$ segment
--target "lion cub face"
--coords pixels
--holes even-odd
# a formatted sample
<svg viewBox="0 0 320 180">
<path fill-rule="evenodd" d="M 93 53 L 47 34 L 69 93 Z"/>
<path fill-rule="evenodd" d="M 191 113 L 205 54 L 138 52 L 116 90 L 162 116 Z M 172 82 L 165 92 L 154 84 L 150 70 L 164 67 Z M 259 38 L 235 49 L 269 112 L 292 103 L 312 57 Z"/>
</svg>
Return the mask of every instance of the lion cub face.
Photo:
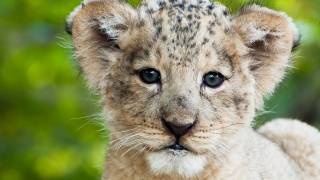
<svg viewBox="0 0 320 180">
<path fill-rule="evenodd" d="M 261 107 L 263 96 L 271 92 L 283 76 L 292 48 L 297 40 L 297 33 L 289 18 L 284 15 L 268 9 L 255 6 L 244 9 L 238 16 L 232 17 L 223 5 L 206 1 L 148 1 L 136 9 L 115 1 L 91 1 L 76 9 L 69 18 L 76 54 L 90 86 L 96 89 L 103 96 L 103 102 L 111 135 L 110 149 L 123 155 L 132 154 L 145 158 L 154 174 L 179 174 L 185 176 L 193 176 L 202 171 L 209 161 L 220 162 L 229 149 L 228 145 L 244 127 L 248 127 L 253 119 L 255 110 Z"/>
</svg>

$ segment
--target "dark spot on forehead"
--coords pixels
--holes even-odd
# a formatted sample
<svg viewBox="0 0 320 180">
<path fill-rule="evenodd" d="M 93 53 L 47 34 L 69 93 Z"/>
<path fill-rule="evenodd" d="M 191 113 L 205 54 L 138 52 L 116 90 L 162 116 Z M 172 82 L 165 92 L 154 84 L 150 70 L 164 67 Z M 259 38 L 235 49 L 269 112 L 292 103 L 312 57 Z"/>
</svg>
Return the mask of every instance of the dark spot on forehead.
<svg viewBox="0 0 320 180">
<path fill-rule="evenodd" d="M 210 10 L 213 10 L 214 6 L 214 5 L 211 4 L 206 7 Z"/>
<path fill-rule="evenodd" d="M 154 12 L 154 10 L 150 8 L 150 9 L 147 10 L 148 15 L 149 14 L 153 14 Z"/>
<path fill-rule="evenodd" d="M 208 43 L 209 41 L 209 39 L 205 37 L 202 42 L 202 45 L 204 45 Z"/>
<path fill-rule="evenodd" d="M 158 26 L 156 30 L 156 34 L 157 38 L 161 33 L 162 31 L 162 27 L 160 26 L 159 27 Z"/>
<path fill-rule="evenodd" d="M 162 9 L 163 8 L 166 6 L 166 2 L 164 1 L 159 1 L 159 5 Z"/>
<path fill-rule="evenodd" d="M 167 40 L 167 36 L 165 35 L 163 35 L 161 39 L 162 41 L 166 41 Z"/>
<path fill-rule="evenodd" d="M 210 35 L 215 35 L 215 31 L 211 29 L 208 29 Z"/>
<path fill-rule="evenodd" d="M 178 22 L 180 23 L 182 21 L 182 17 L 180 16 L 178 16 L 176 17 Z"/>
<path fill-rule="evenodd" d="M 179 4 L 178 7 L 182 9 L 183 11 L 185 6 L 183 5 L 185 4 Z"/>
<path fill-rule="evenodd" d="M 191 12 L 192 12 L 193 6 L 194 5 L 189 5 L 188 7 L 188 11 Z"/>
</svg>

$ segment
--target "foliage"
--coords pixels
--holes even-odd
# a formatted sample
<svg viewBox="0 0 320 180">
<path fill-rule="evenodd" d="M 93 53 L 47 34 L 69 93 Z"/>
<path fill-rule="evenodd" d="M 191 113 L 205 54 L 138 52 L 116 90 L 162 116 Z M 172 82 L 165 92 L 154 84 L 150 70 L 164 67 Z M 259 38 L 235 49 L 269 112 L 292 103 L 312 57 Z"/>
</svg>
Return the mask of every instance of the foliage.
<svg viewBox="0 0 320 180">
<path fill-rule="evenodd" d="M 0 9 L 0 115 L 0 179 L 9 180 L 34 179 L 98 179 L 102 170 L 107 138 L 100 120 L 98 98 L 88 92 L 73 60 L 70 37 L 64 31 L 64 17 L 80 2 L 76 0 L 0 0 Z M 294 63 L 288 77 L 275 94 L 266 104 L 266 111 L 258 117 L 257 125 L 275 117 L 289 117 L 302 119 L 312 124 L 319 126 L 320 112 L 320 51 L 320 25 L 319 0 L 300 1 L 296 0 L 269 0 L 259 2 L 270 7 L 285 11 L 295 19 L 303 35 L 302 46 L 296 54 Z M 247 1 L 243 0 L 223 0 L 224 3 L 230 6 L 233 13 Z M 129 0 L 132 4 L 137 5 L 139 0 Z"/>
</svg>

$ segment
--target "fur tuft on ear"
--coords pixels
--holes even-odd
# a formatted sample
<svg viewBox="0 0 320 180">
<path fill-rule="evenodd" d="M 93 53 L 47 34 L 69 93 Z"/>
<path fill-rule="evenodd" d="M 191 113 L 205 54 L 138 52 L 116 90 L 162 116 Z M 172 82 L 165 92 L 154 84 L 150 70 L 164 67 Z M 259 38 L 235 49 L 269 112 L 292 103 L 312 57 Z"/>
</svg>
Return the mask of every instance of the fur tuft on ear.
<svg viewBox="0 0 320 180">
<path fill-rule="evenodd" d="M 82 8 L 84 8 L 87 4 L 95 1 L 99 2 L 100 1 L 104 1 L 102 0 L 84 0 L 80 5 L 75 8 L 74 9 L 69 15 L 66 19 L 65 25 L 65 29 L 68 34 L 72 35 L 72 30 L 74 18 L 79 12 Z"/>
<path fill-rule="evenodd" d="M 66 27 L 67 31 L 72 35 L 76 58 L 78 60 L 90 87 L 99 90 L 97 91 L 104 90 L 106 86 L 106 78 L 108 74 L 110 66 L 121 59 L 127 54 L 136 50 L 147 44 L 151 29 L 144 19 L 145 17 L 137 10 L 122 1 L 114 0 L 86 0 L 72 12 L 67 19 Z"/>
<path fill-rule="evenodd" d="M 245 44 L 250 50 L 250 57 L 249 68 L 255 79 L 256 85 L 256 91 L 257 97 L 256 102 L 258 109 L 262 107 L 263 101 L 263 97 L 273 92 L 278 83 L 282 80 L 287 68 L 290 64 L 289 59 L 294 48 L 299 44 L 300 36 L 298 30 L 290 17 L 288 17 L 285 13 L 279 12 L 263 7 L 256 5 L 251 5 L 251 6 L 243 8 L 237 16 L 233 20 L 233 25 L 237 33 L 238 33 Z"/>
</svg>

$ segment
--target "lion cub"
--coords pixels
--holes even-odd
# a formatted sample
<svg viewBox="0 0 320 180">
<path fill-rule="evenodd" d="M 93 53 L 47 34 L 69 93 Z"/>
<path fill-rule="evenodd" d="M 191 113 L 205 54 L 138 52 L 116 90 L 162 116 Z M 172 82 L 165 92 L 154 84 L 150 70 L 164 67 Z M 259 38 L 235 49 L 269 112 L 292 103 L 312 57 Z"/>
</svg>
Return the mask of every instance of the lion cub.
<svg viewBox="0 0 320 180">
<path fill-rule="evenodd" d="M 123 180 L 128 179 L 164 179 L 234 179 L 238 180 L 265 179 L 287 180 L 298 179 L 320 179 L 320 133 L 315 129 L 301 122 L 286 120 L 275 120 L 255 131 L 250 126 L 255 116 L 255 112 L 263 107 L 263 98 L 271 93 L 284 76 L 293 49 L 299 43 L 299 33 L 292 21 L 286 14 L 255 5 L 245 7 L 236 15 L 231 15 L 223 5 L 207 0 L 146 0 L 136 9 L 123 2 L 115 0 L 87 0 L 73 11 L 67 20 L 67 29 L 72 35 L 75 53 L 89 86 L 100 94 L 111 138 L 103 179 Z"/>
</svg>

